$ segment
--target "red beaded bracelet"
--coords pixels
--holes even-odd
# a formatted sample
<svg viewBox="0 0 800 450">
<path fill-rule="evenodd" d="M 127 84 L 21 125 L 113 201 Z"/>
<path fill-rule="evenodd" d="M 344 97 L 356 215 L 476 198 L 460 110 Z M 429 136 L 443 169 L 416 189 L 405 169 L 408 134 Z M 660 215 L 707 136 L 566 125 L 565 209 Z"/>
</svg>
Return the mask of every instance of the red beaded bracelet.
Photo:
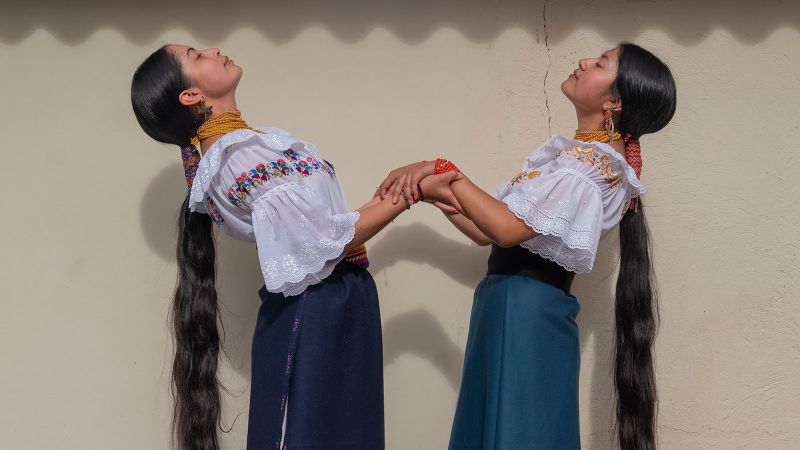
<svg viewBox="0 0 800 450">
<path fill-rule="evenodd" d="M 436 158 L 435 165 L 434 174 L 437 175 L 452 171 L 460 172 L 457 166 L 448 160 L 440 158 Z"/>
</svg>

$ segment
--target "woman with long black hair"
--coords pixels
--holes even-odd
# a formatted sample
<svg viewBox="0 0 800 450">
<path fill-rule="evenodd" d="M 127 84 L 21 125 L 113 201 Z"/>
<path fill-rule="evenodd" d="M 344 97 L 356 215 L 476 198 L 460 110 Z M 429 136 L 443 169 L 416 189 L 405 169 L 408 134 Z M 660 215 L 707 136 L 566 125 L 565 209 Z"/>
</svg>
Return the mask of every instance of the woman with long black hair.
<svg viewBox="0 0 800 450">
<path fill-rule="evenodd" d="M 235 94 L 243 69 L 215 48 L 199 50 L 183 45 L 167 45 L 152 53 L 134 72 L 131 90 L 132 108 L 141 127 L 152 139 L 181 147 L 189 190 L 179 212 L 177 253 L 178 279 L 172 311 L 176 351 L 172 371 L 174 403 L 173 436 L 179 450 L 216 450 L 221 406 L 217 369 L 220 345 L 213 231 L 212 220 L 227 236 L 256 243 L 264 281 L 252 349 L 252 375 L 247 449 L 285 448 L 383 449 L 384 445 L 383 373 L 380 315 L 376 287 L 367 269 L 365 243 L 411 204 L 374 198 L 354 212 L 348 209 L 333 165 L 321 157 L 313 145 L 275 127 L 249 127 L 236 107 Z"/>
<path fill-rule="evenodd" d="M 382 198 L 418 198 L 457 208 L 444 213 L 457 228 L 480 245 L 492 245 L 487 275 L 476 288 L 463 371 L 463 378 L 451 434 L 450 449 L 580 449 L 578 394 L 580 351 L 576 318 L 580 308 L 570 289 L 575 274 L 591 271 L 600 239 L 619 224 L 621 263 L 616 287 L 614 380 L 616 388 L 616 413 L 619 443 L 623 450 L 650 450 L 656 447 L 656 390 L 652 349 L 657 327 L 657 306 L 651 261 L 650 239 L 640 196 L 645 190 L 639 179 L 641 169 L 640 136 L 659 131 L 670 122 L 676 107 L 676 88 L 670 69 L 653 54 L 634 44 L 624 43 L 595 57 L 580 60 L 579 66 L 561 85 L 561 90 L 576 108 L 578 129 L 573 139 L 555 134 L 524 161 L 520 172 L 490 195 L 471 182 L 453 163 L 442 159 L 409 165 L 391 172 L 379 189 Z"/>
</svg>

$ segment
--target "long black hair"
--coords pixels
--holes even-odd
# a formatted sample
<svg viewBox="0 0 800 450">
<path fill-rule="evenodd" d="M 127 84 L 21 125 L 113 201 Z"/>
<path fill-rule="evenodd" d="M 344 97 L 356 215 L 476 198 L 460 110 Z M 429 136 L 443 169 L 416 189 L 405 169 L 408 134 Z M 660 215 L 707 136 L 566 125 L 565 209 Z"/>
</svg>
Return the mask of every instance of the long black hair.
<svg viewBox="0 0 800 450">
<path fill-rule="evenodd" d="M 188 190 L 177 220 L 178 235 L 177 250 L 178 276 L 171 313 L 175 346 L 175 355 L 172 368 L 172 392 L 174 403 L 171 425 L 173 446 L 181 450 L 219 450 L 217 431 L 221 415 L 220 385 L 217 375 L 220 336 L 218 328 L 218 302 L 216 286 L 215 249 L 211 219 L 207 214 L 189 211 L 189 194 Z M 132 78 L 131 99 L 136 118 L 144 132 L 159 142 L 177 145 L 183 149 L 193 149 L 191 141 L 202 121 L 202 117 L 178 101 L 178 93 L 190 87 L 190 82 L 183 73 L 180 61 L 163 46 L 153 53 L 137 68 Z M 193 171 L 187 168 L 187 181 L 191 186 Z"/>
<path fill-rule="evenodd" d="M 658 326 L 658 305 L 652 261 L 652 249 L 650 236 L 641 199 L 637 199 L 636 211 L 627 210 L 620 223 L 620 266 L 616 287 L 615 312 L 614 379 L 616 390 L 616 411 L 618 439 L 622 450 L 652 450 L 656 448 L 656 433 L 657 395 L 653 357 L 653 346 Z M 617 127 L 622 133 L 631 135 L 626 139 L 626 147 L 636 145 L 641 136 L 659 131 L 669 123 L 676 109 L 676 89 L 673 77 L 668 67 L 650 52 L 634 44 L 621 43 L 617 77 L 610 90 L 621 98 L 622 108 L 617 119 Z"/>
</svg>

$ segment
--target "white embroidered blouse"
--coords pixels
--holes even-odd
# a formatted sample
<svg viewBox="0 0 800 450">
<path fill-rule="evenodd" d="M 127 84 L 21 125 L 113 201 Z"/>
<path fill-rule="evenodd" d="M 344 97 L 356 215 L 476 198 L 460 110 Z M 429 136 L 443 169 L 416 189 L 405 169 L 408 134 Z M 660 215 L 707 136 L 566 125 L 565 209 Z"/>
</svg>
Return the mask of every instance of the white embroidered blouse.
<svg viewBox="0 0 800 450">
<path fill-rule="evenodd" d="M 239 129 L 224 135 L 210 146 L 199 162 L 190 193 L 190 211 L 208 213 L 224 233 L 236 239 L 256 243 L 265 286 L 268 291 L 289 296 L 300 294 L 308 287 L 320 282 L 332 273 L 335 265 L 345 257 L 344 248 L 353 239 L 359 212 L 349 210 L 333 165 L 319 156 L 315 147 L 284 130 L 272 127 L 254 127 L 265 134 L 248 129 Z"/>
<path fill-rule="evenodd" d="M 519 245 L 575 273 L 587 273 L 592 269 L 599 242 L 621 219 L 628 207 L 631 199 L 644 193 L 645 189 L 623 156 L 607 144 L 598 142 L 588 143 L 554 135 L 524 161 L 521 171 L 510 181 L 497 188 L 492 195 L 507 204 L 510 210 L 536 232 L 537 236 Z"/>
</svg>

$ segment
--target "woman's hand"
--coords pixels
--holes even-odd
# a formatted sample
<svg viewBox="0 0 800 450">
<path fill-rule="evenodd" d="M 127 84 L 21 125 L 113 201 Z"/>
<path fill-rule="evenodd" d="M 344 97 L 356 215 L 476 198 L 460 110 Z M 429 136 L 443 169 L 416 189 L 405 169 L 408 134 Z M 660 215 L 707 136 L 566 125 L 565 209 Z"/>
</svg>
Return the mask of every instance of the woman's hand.
<svg viewBox="0 0 800 450">
<path fill-rule="evenodd" d="M 375 195 L 379 195 L 383 199 L 390 196 L 394 205 L 400 200 L 400 196 L 404 195 L 406 199 L 410 199 L 416 202 L 420 199 L 420 194 L 418 190 L 418 185 L 422 179 L 433 174 L 435 161 L 416 163 L 401 167 L 390 172 L 387 177 L 378 188 Z"/>
<path fill-rule="evenodd" d="M 426 177 L 420 181 L 419 185 L 425 202 L 431 203 L 446 213 L 454 214 L 457 213 L 463 213 L 461 206 L 450 188 L 451 183 L 464 177 L 461 172 L 451 171 L 438 175 L 433 175 Z"/>
</svg>

